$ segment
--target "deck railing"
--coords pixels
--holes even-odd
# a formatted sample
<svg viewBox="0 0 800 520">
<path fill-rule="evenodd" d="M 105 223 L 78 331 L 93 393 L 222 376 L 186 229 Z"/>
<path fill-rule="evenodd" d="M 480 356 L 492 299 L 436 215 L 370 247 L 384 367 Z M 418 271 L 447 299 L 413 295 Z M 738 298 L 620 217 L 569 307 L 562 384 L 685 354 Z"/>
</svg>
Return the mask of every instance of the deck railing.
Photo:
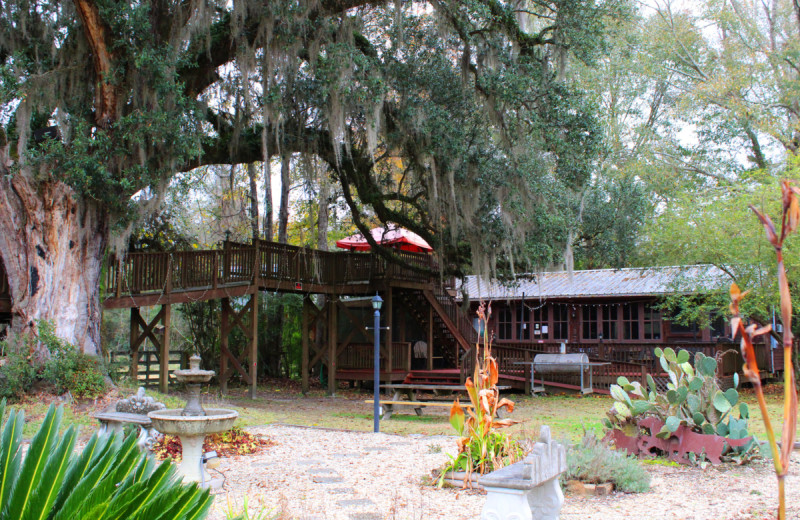
<svg viewBox="0 0 800 520">
<path fill-rule="evenodd" d="M 356 344 L 351 344 L 339 354 L 337 367 L 340 369 L 373 369 L 374 344 L 358 343 Z M 411 343 L 407 342 L 394 342 L 392 345 L 392 370 L 411 370 Z M 385 357 L 382 352 L 381 357 L 381 369 L 386 370 Z"/>
<path fill-rule="evenodd" d="M 669 346 L 676 350 L 683 349 L 693 353 L 701 352 L 710 357 L 718 357 L 719 361 L 717 376 L 723 386 L 730 386 L 734 373 L 741 370 L 742 359 L 735 345 L 731 343 L 703 344 L 695 343 L 663 344 L 636 344 L 614 343 L 594 344 L 565 344 L 567 353 L 586 353 L 592 361 L 607 362 L 607 365 L 592 367 L 593 383 L 595 389 L 607 390 L 621 375 L 631 380 L 646 383 L 646 375 L 651 375 L 660 389 L 665 391 L 668 380 L 653 351 L 656 347 L 665 348 Z M 501 379 L 522 382 L 529 388 L 530 383 L 530 366 L 524 363 L 531 362 L 537 353 L 560 353 L 560 343 L 540 343 L 497 344 L 492 346 L 492 355 L 497 360 Z M 463 379 L 471 375 L 474 369 L 475 351 L 472 347 L 462 358 L 461 374 Z M 768 345 L 756 345 L 756 355 L 760 367 L 767 371 L 771 361 Z M 579 374 L 562 373 L 547 376 L 546 380 L 577 385 L 579 381 Z"/>
<path fill-rule="evenodd" d="M 255 245 L 226 242 L 222 250 L 204 250 L 173 252 L 130 252 L 120 261 L 112 257 L 106 270 L 105 287 L 109 294 L 118 297 L 122 295 L 213 288 L 220 286 L 250 283 L 254 280 L 254 268 L 258 265 L 258 278 L 265 280 L 283 281 L 307 284 L 336 285 L 366 283 L 376 279 L 389 278 L 414 282 L 428 282 L 435 264 L 432 255 L 400 251 L 396 253 L 401 260 L 421 269 L 429 269 L 427 273 L 401 265 L 387 263 L 386 259 L 374 253 L 328 252 L 269 242 L 259 242 L 257 251 Z"/>
</svg>

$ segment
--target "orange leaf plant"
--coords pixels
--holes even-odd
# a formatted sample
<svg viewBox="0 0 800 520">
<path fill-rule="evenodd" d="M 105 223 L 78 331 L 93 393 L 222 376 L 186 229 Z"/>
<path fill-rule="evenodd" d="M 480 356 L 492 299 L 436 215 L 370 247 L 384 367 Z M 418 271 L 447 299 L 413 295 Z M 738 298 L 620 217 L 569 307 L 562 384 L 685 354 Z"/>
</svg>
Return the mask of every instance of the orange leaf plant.
<svg viewBox="0 0 800 520">
<path fill-rule="evenodd" d="M 458 454 L 443 468 L 439 482 L 440 486 L 448 471 L 465 471 L 464 486 L 466 487 L 473 472 L 483 474 L 501 467 L 520 458 L 523 452 L 519 445 L 497 430 L 517 423 L 519 421 L 498 418 L 498 412 L 504 409 L 509 413 L 514 411 L 514 403 L 510 399 L 500 397 L 497 385 L 499 378 L 498 362 L 491 356 L 491 341 L 488 331 L 488 322 L 491 315 L 491 307 L 481 302 L 477 313 L 482 330 L 482 334 L 475 346 L 475 363 L 473 376 L 467 378 L 465 384 L 470 404 L 462 405 L 457 397 L 450 411 L 450 423 L 458 434 Z M 482 338 L 483 348 L 479 348 Z"/>
<path fill-rule="evenodd" d="M 756 324 L 745 325 L 740 315 L 740 303 L 748 291 L 742 292 L 735 283 L 730 286 L 730 297 L 731 325 L 734 336 L 740 335 L 742 355 L 745 361 L 743 372 L 755 389 L 773 456 L 774 467 L 778 482 L 779 497 L 778 520 L 785 520 L 785 478 L 788 472 L 791 454 L 795 442 L 797 417 L 797 395 L 792 356 L 792 342 L 793 336 L 791 331 L 792 305 L 790 291 L 783 259 L 783 248 L 785 239 L 797 229 L 800 218 L 799 189 L 786 181 L 782 182 L 782 215 L 780 235 L 769 216 L 750 206 L 765 228 L 768 240 L 776 251 L 781 312 L 781 320 L 783 325 L 782 338 L 784 353 L 784 417 L 780 452 L 778 449 L 774 431 L 768 414 L 752 339 L 771 332 L 771 326 L 758 328 Z"/>
</svg>

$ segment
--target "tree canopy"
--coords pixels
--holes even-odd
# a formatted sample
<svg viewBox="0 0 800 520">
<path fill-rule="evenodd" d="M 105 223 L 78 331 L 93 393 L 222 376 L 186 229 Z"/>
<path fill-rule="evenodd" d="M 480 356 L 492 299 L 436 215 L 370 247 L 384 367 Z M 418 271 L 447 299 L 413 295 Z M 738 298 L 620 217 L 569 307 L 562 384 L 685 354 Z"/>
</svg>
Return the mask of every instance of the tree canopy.
<svg viewBox="0 0 800 520">
<path fill-rule="evenodd" d="M 319 155 L 340 185 L 358 226 L 366 213 L 409 227 L 455 258 L 492 257 L 496 248 L 520 254 L 526 251 L 520 245 L 536 231 L 535 218 L 518 218 L 530 211 L 555 206 L 541 194 L 577 192 L 589 178 L 600 143 L 593 107 L 563 75 L 568 58 L 591 61 L 603 46 L 603 19 L 620 11 L 615 2 L 503 2 L 495 0 L 420 3 L 359 1 L 259 2 L 77 0 L 73 2 L 6 2 L 0 34 L 0 59 L 2 63 L 5 146 L 11 146 L 9 172 L 64 182 L 80 197 L 91 199 L 109 214 L 115 226 L 123 227 L 146 197 L 130 198 L 143 190 L 157 197 L 174 172 L 206 164 L 252 163 L 272 156 L 299 152 Z M 399 180 L 374 166 L 392 157 L 401 159 L 403 171 Z M 55 125 L 58 138 L 42 140 L 36 132 Z"/>
</svg>

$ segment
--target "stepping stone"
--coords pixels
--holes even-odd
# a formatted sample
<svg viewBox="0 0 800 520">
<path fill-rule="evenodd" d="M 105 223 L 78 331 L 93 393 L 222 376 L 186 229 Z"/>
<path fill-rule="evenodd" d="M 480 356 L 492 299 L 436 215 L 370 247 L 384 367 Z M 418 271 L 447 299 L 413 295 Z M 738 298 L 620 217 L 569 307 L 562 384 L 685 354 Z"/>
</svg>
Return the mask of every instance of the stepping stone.
<svg viewBox="0 0 800 520">
<path fill-rule="evenodd" d="M 360 499 L 356 499 L 342 500 L 337 501 L 337 505 L 344 507 L 351 507 L 349 508 L 374 506 L 375 504 L 372 500 L 365 498 Z"/>
<path fill-rule="evenodd" d="M 313 482 L 326 484 L 343 482 L 343 478 L 339 476 L 331 476 L 327 477 L 319 476 L 319 477 L 315 476 L 311 478 Z"/>
<path fill-rule="evenodd" d="M 388 448 L 379 446 L 374 446 L 372 447 L 365 447 L 364 450 L 369 451 L 373 451 L 377 452 L 388 451 Z"/>
<path fill-rule="evenodd" d="M 299 465 L 319 465 L 324 464 L 324 461 L 315 459 L 302 459 L 295 462 Z"/>
<path fill-rule="evenodd" d="M 364 513 L 358 512 L 360 513 L 352 513 L 348 515 L 348 520 L 383 520 L 383 518 L 380 514 L 376 513 L 366 512 L 368 513 Z"/>
<path fill-rule="evenodd" d="M 355 492 L 354 488 L 333 488 L 328 490 L 327 489 L 328 493 L 335 494 L 348 494 L 353 493 Z"/>
<path fill-rule="evenodd" d="M 406 441 L 398 441 L 390 443 L 393 446 L 409 446 L 413 444 L 415 444 L 414 443 Z"/>
<path fill-rule="evenodd" d="M 334 470 L 329 468 L 325 468 L 323 467 L 321 468 L 310 468 L 309 472 L 316 475 L 335 475 L 339 474 Z"/>
</svg>

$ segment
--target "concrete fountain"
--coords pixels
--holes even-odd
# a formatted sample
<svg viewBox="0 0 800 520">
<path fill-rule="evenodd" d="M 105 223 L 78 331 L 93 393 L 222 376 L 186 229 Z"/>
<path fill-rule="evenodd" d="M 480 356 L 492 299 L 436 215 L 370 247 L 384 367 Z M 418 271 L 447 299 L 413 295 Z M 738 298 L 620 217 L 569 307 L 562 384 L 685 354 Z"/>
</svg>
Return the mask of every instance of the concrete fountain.
<svg viewBox="0 0 800 520">
<path fill-rule="evenodd" d="M 170 409 L 153 411 L 147 414 L 152 422 L 154 429 L 164 434 L 176 435 L 180 438 L 182 446 L 182 461 L 178 469 L 186 481 L 209 483 L 209 478 L 203 466 L 203 443 L 205 436 L 230 430 L 239 413 L 228 409 L 204 409 L 200 402 L 200 389 L 202 384 L 207 382 L 215 375 L 215 371 L 199 369 L 201 358 L 194 354 L 190 359 L 190 368 L 186 370 L 176 370 L 174 374 L 177 380 L 186 384 L 189 394 L 186 406 L 182 409 Z"/>
</svg>

